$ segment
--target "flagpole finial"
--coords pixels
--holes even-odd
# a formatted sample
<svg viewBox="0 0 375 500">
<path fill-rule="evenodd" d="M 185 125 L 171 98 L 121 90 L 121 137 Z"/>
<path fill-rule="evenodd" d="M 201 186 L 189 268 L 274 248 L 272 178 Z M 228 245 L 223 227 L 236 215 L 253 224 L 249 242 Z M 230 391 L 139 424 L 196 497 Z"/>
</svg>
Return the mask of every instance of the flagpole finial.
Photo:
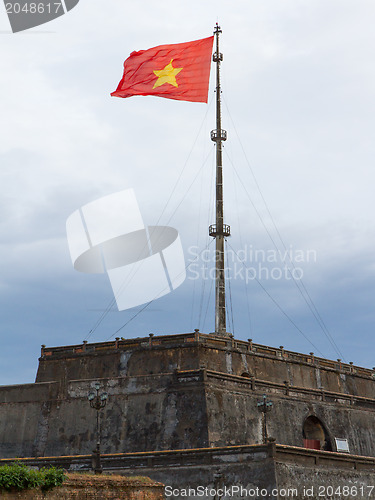
<svg viewBox="0 0 375 500">
<path fill-rule="evenodd" d="M 219 26 L 218 22 L 217 22 L 214 29 L 214 34 L 221 33 L 222 33 L 221 27 Z"/>
</svg>

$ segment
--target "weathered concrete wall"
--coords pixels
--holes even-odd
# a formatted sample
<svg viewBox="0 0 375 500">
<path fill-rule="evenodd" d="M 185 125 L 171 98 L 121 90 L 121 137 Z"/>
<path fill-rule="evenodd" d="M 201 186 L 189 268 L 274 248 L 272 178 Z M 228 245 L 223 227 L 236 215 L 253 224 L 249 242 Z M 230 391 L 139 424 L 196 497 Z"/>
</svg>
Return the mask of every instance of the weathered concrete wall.
<svg viewBox="0 0 375 500">
<path fill-rule="evenodd" d="M 375 427 L 375 411 L 354 406 L 345 401 L 339 404 L 333 401 L 327 401 L 310 394 L 296 393 L 287 395 L 281 390 L 274 387 L 265 387 L 268 398 L 273 404 L 272 409 L 267 415 L 267 426 L 268 436 L 274 437 L 278 443 L 287 445 L 303 447 L 303 424 L 307 417 L 316 416 L 324 425 L 329 434 L 332 450 L 336 451 L 334 438 L 347 438 L 351 453 L 366 456 L 375 456 L 375 445 L 372 431 Z M 255 385 L 255 390 L 249 382 L 240 382 L 236 380 L 223 380 L 216 376 L 209 375 L 206 388 L 209 435 L 211 446 L 221 446 L 245 443 L 263 443 L 262 416 L 257 407 L 257 403 L 262 400 L 262 384 Z"/>
<path fill-rule="evenodd" d="M 172 373 L 168 375 L 154 375 L 111 379 L 101 381 L 103 387 L 109 394 L 108 404 L 102 412 L 102 451 L 106 453 L 193 448 L 208 446 L 207 416 L 205 391 L 201 372 L 187 378 Z M 90 407 L 87 397 L 92 385 L 91 380 L 71 381 L 66 383 L 66 395 L 52 400 L 44 399 L 42 394 L 36 401 L 0 404 L 0 457 L 44 456 L 80 454 L 91 453 L 96 444 L 96 411 Z"/>
<path fill-rule="evenodd" d="M 18 492 L 0 492 L 1 499 L 6 500 L 59 500 L 63 499 L 68 500 L 85 500 L 89 499 L 96 500 L 164 500 L 164 488 L 162 484 L 153 481 L 146 477 L 130 478 L 126 478 L 118 476 L 96 476 L 85 474 L 69 474 L 63 485 L 46 492 L 42 492 L 37 489 L 25 490 Z"/>
<path fill-rule="evenodd" d="M 152 344 L 146 339 L 134 339 L 134 341 L 125 341 L 116 348 L 113 343 L 105 343 L 101 346 L 96 344 L 94 349 L 89 344 L 84 347 L 54 348 L 52 352 L 47 349 L 42 351 L 36 378 L 36 382 L 61 381 L 98 378 L 114 378 L 119 377 L 169 373 L 176 369 L 183 370 L 190 370 L 199 368 L 199 345 L 178 341 L 173 337 L 166 337 L 164 342 L 154 340 Z"/>
<path fill-rule="evenodd" d="M 292 497 L 298 500 L 319 500 L 329 498 L 337 498 L 351 500 L 361 500 L 375 498 L 375 474 L 368 471 L 352 470 L 345 468 L 336 468 L 331 466 L 320 467 L 303 464 L 278 463 L 276 468 L 277 472 L 277 483 L 280 492 L 296 490 L 297 494 Z"/>
<path fill-rule="evenodd" d="M 305 355 L 284 350 L 240 341 L 218 338 L 214 336 L 197 333 L 189 334 L 125 340 L 95 344 L 86 344 L 56 348 L 43 348 L 36 381 L 41 382 L 117 377 L 167 373 L 177 370 L 192 370 L 204 368 L 223 373 L 227 373 L 240 376 L 245 373 L 256 378 L 268 381 L 288 381 L 289 385 L 372 398 L 375 398 L 374 371 L 338 362 L 326 360 L 311 355 Z"/>
<path fill-rule="evenodd" d="M 108 404 L 102 412 L 102 449 L 104 453 L 143 451 L 186 448 L 208 446 L 207 417 L 204 387 L 198 377 L 189 379 L 188 381 L 178 380 L 174 373 L 170 375 L 120 378 L 102 381 L 103 387 L 109 394 Z M 69 455 L 73 452 L 82 454 L 90 453 L 95 446 L 96 434 L 96 411 L 91 409 L 87 400 L 87 395 L 90 389 L 91 381 L 72 381 L 67 385 L 68 397 L 60 402 L 49 422 L 49 436 L 42 455 Z"/>
<path fill-rule="evenodd" d="M 93 382 L 98 380 L 110 396 L 102 414 L 102 449 L 104 453 L 114 453 L 262 443 L 262 417 L 256 405 L 265 393 L 275 404 L 268 416 L 267 433 L 283 444 L 303 446 L 303 425 L 306 418 L 314 414 L 325 426 L 334 450 L 334 437 L 348 438 L 351 454 L 375 456 L 375 443 L 372 437 L 375 414 L 375 382 L 372 371 L 287 351 L 195 333 L 189 334 L 55 348 L 43 348 L 36 383 L 22 386 L 0 387 L 0 457 L 67 455 L 92 453 L 96 437 L 96 412 L 90 408 L 87 397 Z"/>
<path fill-rule="evenodd" d="M 202 488 L 208 490 L 241 485 L 248 488 L 258 488 L 266 490 L 268 495 L 276 486 L 276 476 L 274 462 L 275 447 L 270 445 L 254 446 L 210 449 L 185 450 L 166 452 L 156 452 L 103 456 L 102 463 L 104 468 L 127 477 L 132 476 L 146 475 L 154 480 L 165 484 L 165 498 L 180 500 L 188 498 L 193 499 L 214 499 L 209 493 L 202 495 Z M 68 464 L 66 456 L 51 462 L 48 458 L 31 460 L 25 460 L 30 465 L 42 467 L 47 464 L 56 465 L 84 470 L 90 467 L 90 457 L 71 457 L 72 463 Z M 235 492 L 230 498 L 238 500 L 243 496 Z M 188 489 L 192 490 L 187 494 Z M 277 498 L 273 496 L 268 498 Z"/>
<path fill-rule="evenodd" d="M 59 384 L 55 382 L 49 383 L 42 383 L 8 386 L 0 387 L 0 398 L 1 402 L 0 407 L 0 456 L 4 457 L 9 456 L 35 456 L 40 454 L 39 443 L 45 439 L 48 431 L 48 425 L 51 409 L 53 402 L 57 397 Z"/>
<path fill-rule="evenodd" d="M 103 469 L 127 476 L 144 474 L 166 485 L 165 492 L 166 498 L 191 498 L 215 498 L 210 490 L 216 490 L 217 498 L 227 499 L 254 498 L 276 498 L 280 499 L 293 498 L 298 500 L 335 498 L 357 500 L 374 499 L 375 469 L 375 458 L 353 456 L 348 454 L 311 450 L 270 443 L 266 445 L 236 446 L 231 447 L 106 455 L 102 456 Z M 84 471 L 91 470 L 91 456 L 64 457 L 25 459 L 24 462 L 31 466 L 42 467 L 46 465 L 62 466 L 67 469 Z M 341 488 L 341 494 L 331 495 L 332 487 Z M 219 491 L 226 487 L 226 494 Z M 345 486 L 353 489 L 343 490 Z"/>
<path fill-rule="evenodd" d="M 180 500 L 184 498 L 195 499 L 200 498 L 198 487 L 205 488 L 208 494 L 202 498 L 214 498 L 209 491 L 219 493 L 217 497 L 223 500 L 251 498 L 251 499 L 272 498 L 283 500 L 306 500 L 310 499 L 317 500 L 331 498 L 354 500 L 375 499 L 375 459 L 366 459 L 345 454 L 332 453 L 271 444 L 258 446 L 223 448 L 185 453 L 183 451 L 173 465 L 173 459 L 166 454 L 144 459 L 136 464 L 154 479 L 163 482 L 166 486 L 166 498 L 175 498 Z M 124 457 L 123 466 L 124 474 L 136 473 L 137 468 L 131 466 L 132 459 Z M 148 459 L 153 467 L 147 467 Z M 121 468 L 120 462 L 116 465 Z"/>
<path fill-rule="evenodd" d="M 296 393 L 285 395 L 283 389 L 253 385 L 247 380 L 225 378 L 203 371 L 157 376 L 120 378 L 101 381 L 104 389 L 109 393 L 108 404 L 102 412 L 102 448 L 105 453 L 145 451 L 262 443 L 262 416 L 257 407 L 264 391 L 273 403 L 272 411 L 267 415 L 268 435 L 275 437 L 278 443 L 299 446 L 303 446 L 303 423 L 308 416 L 315 415 L 320 419 L 327 429 L 334 450 L 334 437 L 347 438 L 352 453 L 368 456 L 375 456 L 373 434 L 375 411 L 350 405 L 347 401 L 339 403 L 314 399 L 311 395 Z M 96 434 L 96 412 L 89 407 L 87 397 L 92 381 L 70 381 L 66 387 L 67 393 L 64 399 L 45 400 L 0 404 L 0 457 L 66 455 L 91 453 L 95 445 Z"/>
<path fill-rule="evenodd" d="M 192 500 L 204 499 L 214 500 L 217 492 L 216 498 L 239 500 L 245 498 L 240 489 L 250 491 L 263 490 L 262 498 L 278 498 L 271 493 L 277 486 L 275 468 L 272 459 L 264 457 L 265 458 L 253 461 L 228 463 L 215 466 L 205 464 L 198 468 L 181 467 L 166 469 L 146 470 L 158 481 L 165 483 L 165 499 L 171 498 L 175 500 L 186 500 L 186 496 Z"/>
<path fill-rule="evenodd" d="M 236 342 L 234 347 L 222 345 L 215 349 L 210 345 L 212 340 L 202 344 L 199 353 L 201 367 L 205 367 L 216 371 L 240 376 L 246 373 L 252 377 L 266 381 L 283 383 L 287 382 L 292 386 L 303 387 L 307 389 L 316 389 L 371 398 L 375 398 L 375 387 L 374 378 L 370 378 L 370 369 L 368 375 L 364 376 L 349 365 L 321 360 L 319 361 L 314 357 L 287 353 L 283 350 L 274 349 L 275 354 L 273 356 L 268 352 L 272 349 L 260 346 L 255 350 L 245 350 L 243 345 Z"/>
</svg>

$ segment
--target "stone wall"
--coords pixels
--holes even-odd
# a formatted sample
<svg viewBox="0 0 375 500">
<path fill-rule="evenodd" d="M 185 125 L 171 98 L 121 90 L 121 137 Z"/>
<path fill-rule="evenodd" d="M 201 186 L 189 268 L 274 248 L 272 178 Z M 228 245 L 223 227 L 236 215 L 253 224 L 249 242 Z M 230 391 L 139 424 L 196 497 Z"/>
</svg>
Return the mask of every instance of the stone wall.
<svg viewBox="0 0 375 500">
<path fill-rule="evenodd" d="M 17 492 L 0 492 L 1 500 L 89 500 L 160 500 L 164 499 L 164 489 L 163 485 L 144 477 L 130 478 L 126 478 L 119 476 L 97 476 L 86 474 L 69 474 L 63 485 L 44 493 L 39 490 L 34 489 Z"/>
<path fill-rule="evenodd" d="M 369 477 L 369 473 L 365 471 L 356 470 L 336 469 L 332 467 L 324 467 L 308 466 L 300 464 L 277 464 L 277 480 L 279 491 L 289 492 L 289 497 L 292 498 L 291 492 L 294 490 L 297 494 L 292 497 L 297 500 L 320 500 L 329 498 L 333 498 L 351 500 L 370 500 L 375 498 L 375 485 L 371 484 L 374 480 L 374 474 L 371 474 L 372 478 Z"/>
<path fill-rule="evenodd" d="M 197 499 L 214 500 L 211 491 L 227 488 L 227 493 L 218 495 L 223 500 L 230 500 L 272 498 L 282 500 L 288 499 L 299 500 L 337 498 L 348 500 L 371 500 L 375 498 L 375 458 L 354 456 L 344 453 L 338 453 L 306 449 L 269 443 L 264 445 L 238 446 L 200 449 L 106 455 L 102 456 L 102 464 L 105 471 L 123 475 L 127 477 L 145 475 L 165 485 L 165 497 L 175 500 Z M 22 460 L 30 466 L 41 467 L 48 465 L 61 466 L 69 470 L 88 471 L 91 467 L 91 456 L 73 456 L 29 459 Z M 331 488 L 341 488 L 341 494 L 333 495 Z M 202 495 L 202 489 L 208 493 Z"/>
<path fill-rule="evenodd" d="M 276 461 L 276 472 L 278 491 L 287 492 L 295 491 L 294 498 L 298 500 L 317 500 L 330 498 L 352 500 L 370 500 L 375 498 L 375 460 L 352 456 L 345 454 L 322 452 L 277 446 Z"/>
<path fill-rule="evenodd" d="M 341 363 L 260 345 L 196 333 L 189 334 L 51 348 L 43 348 L 36 383 L 16 386 L 0 387 L 0 457 L 52 456 L 90 454 L 95 446 L 96 430 L 96 412 L 90 408 L 87 397 L 94 381 L 98 381 L 109 396 L 106 406 L 102 412 L 102 452 L 109 453 L 168 450 L 263 443 L 262 417 L 257 406 L 264 393 L 273 403 L 273 409 L 268 415 L 268 434 L 284 445 L 303 446 L 303 424 L 309 416 L 317 417 L 325 427 L 335 452 L 334 437 L 348 439 L 350 452 L 358 455 L 375 456 L 375 443 L 372 436 L 375 418 L 375 383 L 373 371 Z"/>
<path fill-rule="evenodd" d="M 340 396 L 335 397 L 315 392 L 310 392 L 303 388 L 286 388 L 279 384 L 256 379 L 250 381 L 245 379 L 241 381 L 234 377 L 226 377 L 207 372 L 206 389 L 209 436 L 211 445 L 216 446 L 234 445 L 242 443 L 259 444 L 263 443 L 262 428 L 262 416 L 256 404 L 262 400 L 262 393 L 266 394 L 268 398 L 273 404 L 272 409 L 267 415 L 267 428 L 268 436 L 274 437 L 279 444 L 303 447 L 303 426 L 307 417 L 316 415 L 326 428 L 332 450 L 336 451 L 335 438 L 344 438 L 348 440 L 350 452 L 357 455 L 370 456 L 375 456 L 375 445 L 373 437 L 373 430 L 375 423 L 375 411 L 360 404 L 352 404 L 350 400 L 340 400 Z"/>
<path fill-rule="evenodd" d="M 214 492 L 222 500 L 242 500 L 246 498 L 257 500 L 264 498 L 282 500 L 318 500 L 331 498 L 350 500 L 371 500 L 375 498 L 375 459 L 359 457 L 341 453 L 335 453 L 278 445 L 270 443 L 267 445 L 234 447 L 189 451 L 170 454 L 164 453 L 146 458 L 139 454 L 137 467 L 132 466 L 133 457 L 124 458 L 122 465 L 125 474 L 136 474 L 138 467 L 155 480 L 163 482 L 166 486 L 166 497 L 175 500 L 197 500 L 202 497 L 208 500 L 214 500 Z M 208 492 L 204 497 L 200 496 L 199 486 Z"/>
<path fill-rule="evenodd" d="M 248 342 L 222 338 L 200 333 L 185 334 L 132 339 L 109 342 L 52 348 L 42 348 L 36 382 L 80 380 L 97 378 L 111 378 L 169 373 L 175 370 L 185 371 L 205 368 L 215 371 L 240 376 L 244 374 L 270 382 L 287 381 L 290 385 L 351 395 L 367 398 L 375 398 L 375 384 L 370 383 L 375 375 L 375 371 L 345 363 L 318 358 L 312 352 L 308 355 L 288 351 L 283 348 L 274 348 Z"/>
<path fill-rule="evenodd" d="M 43 453 L 39 446 L 46 438 L 51 413 L 56 405 L 58 398 L 59 382 L 49 382 L 47 383 L 41 383 L 7 386 L 0 387 L 0 456 L 5 457 L 10 456 L 14 457 L 31 456 L 37 456 Z"/>
</svg>

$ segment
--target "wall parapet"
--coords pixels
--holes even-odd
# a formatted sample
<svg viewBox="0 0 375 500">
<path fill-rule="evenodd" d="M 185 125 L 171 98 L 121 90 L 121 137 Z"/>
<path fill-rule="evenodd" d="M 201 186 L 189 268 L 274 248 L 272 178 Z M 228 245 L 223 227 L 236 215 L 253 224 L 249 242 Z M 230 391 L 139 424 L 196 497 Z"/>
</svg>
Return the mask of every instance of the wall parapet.
<svg viewBox="0 0 375 500">
<path fill-rule="evenodd" d="M 206 369 L 201 371 L 205 372 L 207 380 L 212 379 L 226 380 L 247 385 L 253 391 L 266 388 L 279 389 L 280 394 L 293 397 L 293 393 L 299 396 L 303 394 L 307 396 L 313 396 L 322 401 L 359 406 L 364 406 L 368 409 L 375 409 L 375 399 L 351 394 L 342 393 L 320 389 L 309 388 L 296 386 L 289 384 L 273 382 L 252 377 L 245 377 Z M 178 376 L 182 375 L 185 381 L 191 373 L 191 377 L 197 377 L 198 370 L 177 372 Z"/>
<path fill-rule="evenodd" d="M 211 465 L 218 465 L 228 462 L 233 462 L 234 455 L 242 463 L 260 461 L 272 458 L 277 462 L 311 465 L 325 467 L 329 466 L 357 470 L 375 470 L 375 458 L 321 450 L 315 450 L 270 442 L 267 444 L 243 445 L 219 447 L 157 451 L 128 453 L 106 454 L 101 455 L 103 469 L 107 471 L 117 471 L 137 468 L 141 474 L 142 468 L 152 468 L 176 466 Z M 0 459 L 0 465 L 10 464 L 16 460 L 34 467 L 56 466 L 72 471 L 90 471 L 92 464 L 92 455 L 72 455 L 72 456 Z"/>
<path fill-rule="evenodd" d="M 334 467 L 357 470 L 370 470 L 374 471 L 375 467 L 375 457 L 366 457 L 344 453 L 307 449 L 298 447 L 282 445 L 276 445 L 276 461 L 307 465 L 320 466 L 324 468 L 329 466 Z"/>
<path fill-rule="evenodd" d="M 206 334 L 196 331 L 191 333 L 168 335 L 153 335 L 131 339 L 117 338 L 113 341 L 90 343 L 84 341 L 80 344 L 67 346 L 51 347 L 41 346 L 41 359 L 46 360 L 80 356 L 108 351 L 141 348 L 166 348 L 177 347 L 193 343 L 217 349 L 234 350 L 250 353 L 254 355 L 281 360 L 288 362 L 296 362 L 323 369 L 336 371 L 342 373 L 355 375 L 361 377 L 375 379 L 375 368 L 371 369 L 357 366 L 352 363 L 345 363 L 339 359 L 335 361 L 315 356 L 314 353 L 304 354 L 287 350 L 282 346 L 277 348 L 254 343 L 251 339 L 245 341 L 232 338 L 224 339 L 213 334 Z"/>
</svg>

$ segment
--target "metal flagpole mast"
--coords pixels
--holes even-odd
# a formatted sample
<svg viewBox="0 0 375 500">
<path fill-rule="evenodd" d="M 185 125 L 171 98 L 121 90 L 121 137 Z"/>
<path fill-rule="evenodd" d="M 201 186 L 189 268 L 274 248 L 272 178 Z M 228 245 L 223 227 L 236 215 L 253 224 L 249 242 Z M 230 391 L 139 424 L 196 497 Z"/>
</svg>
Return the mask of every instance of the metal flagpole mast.
<svg viewBox="0 0 375 500">
<path fill-rule="evenodd" d="M 213 55 L 213 61 L 216 62 L 216 130 L 211 130 L 211 140 L 216 143 L 216 224 L 209 226 L 209 235 L 215 238 L 216 242 L 215 267 L 215 334 L 227 336 L 226 327 L 225 281 L 224 241 L 224 238 L 230 236 L 230 227 L 224 223 L 223 196 L 222 152 L 222 142 L 227 139 L 227 132 L 221 128 L 221 94 L 220 71 L 220 64 L 223 59 L 223 55 L 219 50 L 219 35 L 222 31 L 217 23 L 214 32 L 216 36 L 216 50 Z"/>
</svg>

